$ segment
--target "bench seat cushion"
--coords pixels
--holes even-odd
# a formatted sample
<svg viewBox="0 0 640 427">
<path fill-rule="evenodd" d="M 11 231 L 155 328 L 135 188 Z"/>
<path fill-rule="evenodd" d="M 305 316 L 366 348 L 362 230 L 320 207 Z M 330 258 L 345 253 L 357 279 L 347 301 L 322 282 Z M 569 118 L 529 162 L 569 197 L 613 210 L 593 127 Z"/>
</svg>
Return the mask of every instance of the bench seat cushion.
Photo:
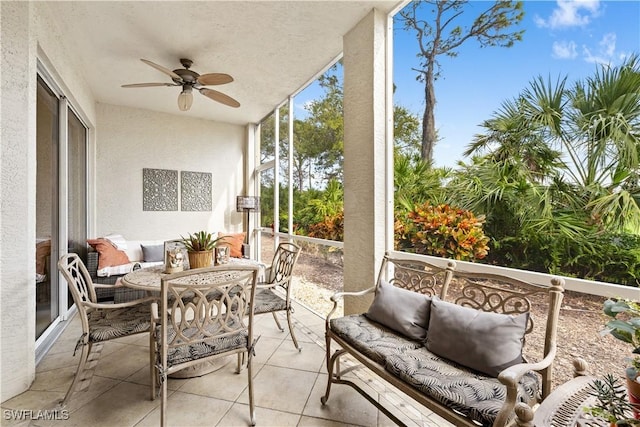
<svg viewBox="0 0 640 427">
<path fill-rule="evenodd" d="M 424 347 L 415 349 L 404 349 L 386 354 L 385 367 L 389 372 L 398 377 L 422 393 L 431 397 L 446 406 L 484 425 L 492 425 L 506 398 L 506 387 L 499 382 L 497 378 L 487 376 L 436 356 Z M 532 371 L 524 376 L 519 385 L 518 396 L 518 401 L 533 405 L 536 401 L 540 388 L 538 377 Z"/>
<path fill-rule="evenodd" d="M 384 365 L 385 358 L 399 349 L 403 350 L 415 349 L 423 346 L 423 342 L 410 340 L 361 314 L 355 314 L 333 319 L 330 322 L 331 330 L 337 335 L 355 347 L 357 350 L 376 362 Z"/>
</svg>

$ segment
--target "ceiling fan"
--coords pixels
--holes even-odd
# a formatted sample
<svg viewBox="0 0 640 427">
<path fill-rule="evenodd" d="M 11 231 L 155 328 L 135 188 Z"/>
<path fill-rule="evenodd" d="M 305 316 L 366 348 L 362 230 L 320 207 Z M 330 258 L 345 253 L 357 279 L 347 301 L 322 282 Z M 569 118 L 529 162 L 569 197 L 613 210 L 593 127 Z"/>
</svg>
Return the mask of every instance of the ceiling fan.
<svg viewBox="0 0 640 427">
<path fill-rule="evenodd" d="M 162 66 L 145 59 L 141 59 L 141 61 L 162 72 L 171 77 L 174 83 L 146 83 L 126 84 L 121 86 L 125 88 L 152 87 L 159 86 L 182 86 L 182 90 L 177 99 L 179 109 L 182 111 L 187 111 L 191 108 L 193 101 L 193 88 L 205 96 L 213 100 L 228 106 L 236 108 L 240 106 L 239 102 L 225 94 L 215 90 L 203 87 L 210 85 L 220 85 L 232 82 L 234 79 L 230 75 L 221 73 L 210 73 L 201 75 L 189 69 L 194 62 L 189 59 L 181 58 L 180 61 L 184 69 L 176 69 L 172 71 Z"/>
</svg>

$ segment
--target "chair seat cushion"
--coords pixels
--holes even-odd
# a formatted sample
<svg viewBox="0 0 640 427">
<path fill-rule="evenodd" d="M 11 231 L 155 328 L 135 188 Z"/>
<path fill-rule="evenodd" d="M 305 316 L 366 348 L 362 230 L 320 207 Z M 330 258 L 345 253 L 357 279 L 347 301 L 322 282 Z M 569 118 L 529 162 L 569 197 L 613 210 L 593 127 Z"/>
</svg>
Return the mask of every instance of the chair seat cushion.
<svg viewBox="0 0 640 427">
<path fill-rule="evenodd" d="M 255 296 L 254 309 L 254 313 L 258 314 L 276 311 L 283 311 L 287 309 L 286 300 L 280 296 L 270 289 L 256 289 Z"/>
<path fill-rule="evenodd" d="M 215 355 L 220 353 L 238 349 L 248 349 L 248 331 L 245 329 L 240 329 L 242 325 L 236 318 L 225 325 L 224 331 L 220 325 L 214 324 L 210 324 L 204 327 L 204 332 L 194 327 L 184 329 L 180 332 L 187 338 L 189 342 L 183 345 L 179 345 L 185 341 L 180 338 L 176 340 L 176 331 L 170 326 L 167 330 L 167 342 L 173 344 L 168 348 L 167 355 L 167 366 L 169 367 Z M 207 339 L 208 335 L 221 335 L 230 330 L 237 330 L 237 332 L 232 332 L 225 335 Z M 159 338 L 161 335 L 161 326 L 157 326 L 156 334 Z"/>
<path fill-rule="evenodd" d="M 150 303 L 147 302 L 129 307 L 111 309 L 94 309 L 88 313 L 89 333 L 89 342 L 99 342 L 150 331 Z"/>
<path fill-rule="evenodd" d="M 496 378 L 485 375 L 439 357 L 424 348 L 400 350 L 387 355 L 385 366 L 387 370 L 424 394 L 484 425 L 492 425 L 506 398 L 506 387 Z M 525 374 L 518 387 L 518 401 L 531 405 L 535 404 L 540 388 L 538 377 L 532 372 Z"/>
<path fill-rule="evenodd" d="M 329 320 L 332 331 L 337 335 L 349 343 L 360 352 L 364 354 L 377 363 L 384 364 L 385 358 L 399 350 L 404 350 L 415 349 L 423 346 L 422 342 L 410 340 L 390 329 L 374 321 L 369 319 L 364 314 L 355 314 Z"/>
</svg>

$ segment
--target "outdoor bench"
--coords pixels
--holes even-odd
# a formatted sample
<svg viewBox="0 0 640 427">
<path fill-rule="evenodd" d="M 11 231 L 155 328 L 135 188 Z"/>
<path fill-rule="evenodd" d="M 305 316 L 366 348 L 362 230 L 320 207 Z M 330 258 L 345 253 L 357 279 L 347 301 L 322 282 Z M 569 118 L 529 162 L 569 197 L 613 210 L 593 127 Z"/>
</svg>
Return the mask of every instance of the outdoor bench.
<svg viewBox="0 0 640 427">
<path fill-rule="evenodd" d="M 334 308 L 326 318 L 326 362 L 328 374 L 326 393 L 321 399 L 323 405 L 327 404 L 332 384 L 345 384 L 351 386 L 397 424 L 405 425 L 400 419 L 352 380 L 348 374 L 356 368 L 365 367 L 434 413 L 457 426 L 503 426 L 515 420 L 514 408 L 518 402 L 530 407 L 542 401 L 551 391 L 553 361 L 556 354 L 556 329 L 564 288 L 563 279 L 553 278 L 550 287 L 532 284 L 503 275 L 474 273 L 457 271 L 455 262 L 450 261 L 445 269 L 419 260 L 398 258 L 388 254 L 384 257 L 375 287 L 358 292 L 344 292 L 333 295 Z M 333 318 L 340 298 L 372 298 L 368 313 Z M 544 348 L 524 348 L 525 337 L 534 332 L 537 336 L 544 337 Z M 536 320 L 531 312 L 533 302 L 543 305 L 546 315 Z M 348 354 L 359 363 L 354 366 L 340 362 L 340 358 Z M 339 348 L 332 353 L 332 340 Z"/>
</svg>

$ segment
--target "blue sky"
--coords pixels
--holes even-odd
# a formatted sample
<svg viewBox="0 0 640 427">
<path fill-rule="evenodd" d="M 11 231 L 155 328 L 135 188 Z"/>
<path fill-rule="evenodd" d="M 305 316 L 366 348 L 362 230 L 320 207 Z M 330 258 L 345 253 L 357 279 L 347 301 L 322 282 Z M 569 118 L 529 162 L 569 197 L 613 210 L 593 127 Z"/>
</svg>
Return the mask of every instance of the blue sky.
<svg viewBox="0 0 640 427">
<path fill-rule="evenodd" d="M 619 65 L 630 53 L 640 53 L 640 1 L 524 1 L 525 16 L 519 28 L 525 29 L 522 41 L 509 48 L 480 48 L 476 41 L 470 39 L 461 47 L 457 58 L 440 58 L 441 78 L 436 81 L 436 127 L 441 138 L 434 150 L 434 161 L 437 166 L 454 166 L 474 135 L 482 131 L 480 124 L 500 108 L 503 101 L 516 97 L 536 76 L 549 77 L 554 81 L 560 76 L 567 77 L 569 83 L 594 74 L 599 64 Z M 394 33 L 394 80 L 396 87 L 394 102 L 406 107 L 421 118 L 424 107 L 424 86 L 415 80 L 416 74 L 411 68 L 418 68 L 417 41 L 413 34 L 397 29 Z M 474 17 L 489 6 L 489 2 L 473 1 L 466 6 L 478 9 L 478 13 L 464 13 Z"/>
<path fill-rule="evenodd" d="M 457 58 L 439 58 L 442 76 L 435 82 L 436 98 L 436 126 L 440 139 L 434 150 L 435 166 L 453 166 L 463 158 L 462 153 L 475 135 L 483 130 L 479 125 L 499 109 L 502 103 L 517 96 L 536 76 L 549 77 L 554 81 L 559 77 L 567 77 L 569 83 L 593 75 L 600 64 L 618 65 L 631 53 L 640 53 L 640 0 L 612 1 L 584 0 L 532 1 L 524 1 L 525 16 L 518 28 L 525 30 L 522 41 L 509 48 L 481 48 L 474 39 L 467 40 L 459 49 Z M 394 82 L 397 88 L 393 100 L 421 118 L 424 108 L 424 86 L 415 80 L 417 73 L 411 69 L 419 67 L 417 40 L 414 35 L 403 30 L 397 24 L 394 33 Z M 323 94 L 314 83 L 296 97 L 296 117 L 304 117 L 303 104 Z M 483 1 L 470 1 L 464 14 L 469 21 L 488 8 L 491 2 Z"/>
</svg>

